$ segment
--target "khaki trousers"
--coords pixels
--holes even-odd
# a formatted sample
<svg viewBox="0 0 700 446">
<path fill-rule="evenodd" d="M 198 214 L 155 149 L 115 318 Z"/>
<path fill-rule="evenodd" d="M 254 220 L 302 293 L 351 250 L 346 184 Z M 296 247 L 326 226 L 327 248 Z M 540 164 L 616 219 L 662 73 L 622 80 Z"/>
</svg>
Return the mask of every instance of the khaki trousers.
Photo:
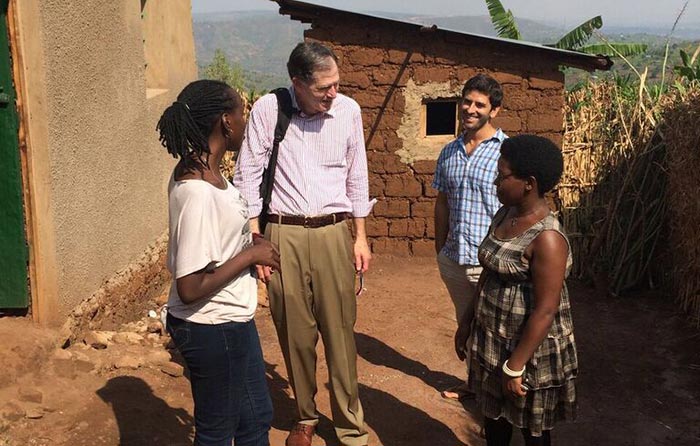
<svg viewBox="0 0 700 446">
<path fill-rule="evenodd" d="M 481 265 L 460 265 L 456 262 L 440 253 L 437 258 L 438 265 L 441 277 L 447 288 L 455 309 L 455 317 L 458 324 L 460 322 L 467 308 L 475 304 L 476 294 L 476 289 L 482 269 Z"/>
<path fill-rule="evenodd" d="M 352 239 L 347 223 L 341 223 L 313 229 L 300 226 L 268 223 L 264 236 L 279 247 L 282 271 L 274 273 L 268 286 L 271 313 L 274 321 L 297 406 L 299 421 L 306 424 L 318 424 L 319 416 L 314 399 L 317 392 L 316 373 L 316 346 L 320 332 L 323 340 L 330 381 L 331 410 L 336 434 L 343 446 L 362 446 L 368 443 L 368 434 L 364 424 L 363 410 L 359 398 L 356 365 L 356 348 L 354 336 L 354 326 L 356 319 L 356 298 L 354 292 L 354 272 Z"/>
<path fill-rule="evenodd" d="M 478 265 L 460 265 L 456 262 L 440 253 L 437 258 L 438 265 L 441 277 L 447 288 L 455 309 L 455 317 L 458 324 L 462 319 L 467 309 L 474 306 L 478 297 L 476 295 L 479 278 L 482 271 L 482 267 Z M 469 377 L 469 369 L 470 359 L 468 355 L 465 361 L 467 371 L 466 376 Z M 470 345 L 469 340 L 466 345 Z M 469 355 L 469 349 L 466 354 Z"/>
</svg>

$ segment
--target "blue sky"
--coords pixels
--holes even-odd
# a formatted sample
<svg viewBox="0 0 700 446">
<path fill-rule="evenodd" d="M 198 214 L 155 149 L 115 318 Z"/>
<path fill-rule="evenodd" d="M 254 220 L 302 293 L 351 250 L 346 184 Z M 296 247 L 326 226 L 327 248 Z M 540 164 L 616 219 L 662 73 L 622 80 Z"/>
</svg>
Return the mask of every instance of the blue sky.
<svg viewBox="0 0 700 446">
<path fill-rule="evenodd" d="M 573 27 L 596 15 L 602 15 L 605 24 L 621 26 L 657 26 L 670 28 L 686 0 L 501 0 L 505 7 L 512 10 L 516 18 L 525 18 L 560 24 L 563 27 Z M 312 3 L 358 11 L 391 12 L 400 12 L 413 14 L 445 16 L 462 15 L 487 15 L 487 9 L 484 0 L 302 0 Z M 193 13 L 228 11 L 255 10 L 277 10 L 277 4 L 269 0 L 192 0 Z M 680 24 L 700 23 L 700 0 L 689 0 L 689 4 Z"/>
</svg>

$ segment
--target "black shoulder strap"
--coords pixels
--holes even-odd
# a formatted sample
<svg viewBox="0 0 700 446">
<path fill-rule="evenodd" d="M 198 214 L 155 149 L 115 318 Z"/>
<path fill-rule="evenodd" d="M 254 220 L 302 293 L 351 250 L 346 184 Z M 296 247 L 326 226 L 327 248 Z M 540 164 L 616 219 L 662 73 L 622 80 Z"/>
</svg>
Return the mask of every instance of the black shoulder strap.
<svg viewBox="0 0 700 446">
<path fill-rule="evenodd" d="M 278 110 L 277 121 L 274 133 L 273 145 L 269 161 L 267 167 L 264 171 L 260 190 L 263 201 L 262 211 L 260 215 L 261 219 L 264 219 L 267 213 L 271 199 L 272 192 L 279 148 L 279 144 L 284 138 L 293 113 L 293 107 L 290 93 L 287 88 L 278 88 L 270 92 L 276 94 L 278 105 Z"/>
</svg>

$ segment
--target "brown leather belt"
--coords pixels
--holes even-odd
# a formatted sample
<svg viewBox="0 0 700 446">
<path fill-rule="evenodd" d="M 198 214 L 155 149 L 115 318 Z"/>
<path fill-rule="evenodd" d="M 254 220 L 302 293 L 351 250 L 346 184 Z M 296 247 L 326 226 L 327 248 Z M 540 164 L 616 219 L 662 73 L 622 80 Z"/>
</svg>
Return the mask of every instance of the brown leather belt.
<svg viewBox="0 0 700 446">
<path fill-rule="evenodd" d="M 331 214 L 313 217 L 297 216 L 283 216 L 272 214 L 268 214 L 268 223 L 275 223 L 285 225 L 292 225 L 303 226 L 307 228 L 318 228 L 341 222 L 349 218 L 349 214 L 345 212 Z"/>
</svg>

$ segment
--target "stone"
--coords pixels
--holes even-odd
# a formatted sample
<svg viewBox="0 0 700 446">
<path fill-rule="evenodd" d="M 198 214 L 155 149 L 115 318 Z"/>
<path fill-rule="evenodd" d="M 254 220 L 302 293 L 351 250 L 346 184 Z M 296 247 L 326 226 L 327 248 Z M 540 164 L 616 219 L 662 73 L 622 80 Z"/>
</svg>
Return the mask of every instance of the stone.
<svg viewBox="0 0 700 446">
<path fill-rule="evenodd" d="M 97 364 L 90 360 L 75 360 L 75 367 L 77 372 L 86 373 L 88 373 L 92 371 L 96 368 Z"/>
<path fill-rule="evenodd" d="M 130 354 L 126 354 L 119 357 L 114 361 L 114 367 L 117 369 L 127 369 L 136 370 L 144 364 L 142 359 Z"/>
<path fill-rule="evenodd" d="M 184 375 L 184 370 L 183 366 L 173 362 L 169 362 L 162 365 L 160 369 L 163 373 L 173 377 L 180 377 Z"/>
<path fill-rule="evenodd" d="M 53 352 L 52 356 L 54 359 L 65 360 L 69 360 L 72 358 L 72 354 L 70 351 L 63 349 L 57 349 Z"/>
<path fill-rule="evenodd" d="M 161 334 L 163 330 L 162 331 L 163 328 L 160 322 L 161 321 L 149 321 L 147 328 L 148 333 L 152 333 Z"/>
<path fill-rule="evenodd" d="M 96 331 L 89 331 L 84 337 L 83 342 L 95 349 L 106 349 L 111 343 L 110 339 L 111 337 L 108 332 Z"/>
<path fill-rule="evenodd" d="M 119 332 L 114 335 L 112 340 L 115 344 L 126 345 L 138 345 L 142 344 L 145 338 L 141 334 L 134 332 Z"/>
<path fill-rule="evenodd" d="M 26 409 L 25 417 L 29 419 L 39 419 L 43 418 L 44 414 L 44 412 L 38 407 L 31 407 Z"/>
<path fill-rule="evenodd" d="M 18 390 L 18 396 L 20 401 L 26 402 L 37 403 L 41 403 L 43 399 L 43 393 L 37 389 L 29 387 L 20 387 Z"/>
<path fill-rule="evenodd" d="M 20 405 L 13 401 L 9 401 L 0 408 L 0 418 L 4 419 L 11 422 L 17 421 L 23 418 L 26 414 L 26 412 Z"/>
<path fill-rule="evenodd" d="M 170 293 L 166 292 L 158 296 L 154 299 L 155 302 L 159 307 L 164 305 L 168 302 L 169 294 Z"/>
<path fill-rule="evenodd" d="M 145 355 L 145 360 L 148 365 L 158 366 L 169 363 L 171 360 L 171 355 L 167 351 L 163 350 L 154 350 Z"/>
<path fill-rule="evenodd" d="M 149 342 L 154 345 L 160 345 L 161 341 L 161 337 L 159 334 L 155 333 L 150 333 L 145 336 L 145 339 Z"/>
</svg>

